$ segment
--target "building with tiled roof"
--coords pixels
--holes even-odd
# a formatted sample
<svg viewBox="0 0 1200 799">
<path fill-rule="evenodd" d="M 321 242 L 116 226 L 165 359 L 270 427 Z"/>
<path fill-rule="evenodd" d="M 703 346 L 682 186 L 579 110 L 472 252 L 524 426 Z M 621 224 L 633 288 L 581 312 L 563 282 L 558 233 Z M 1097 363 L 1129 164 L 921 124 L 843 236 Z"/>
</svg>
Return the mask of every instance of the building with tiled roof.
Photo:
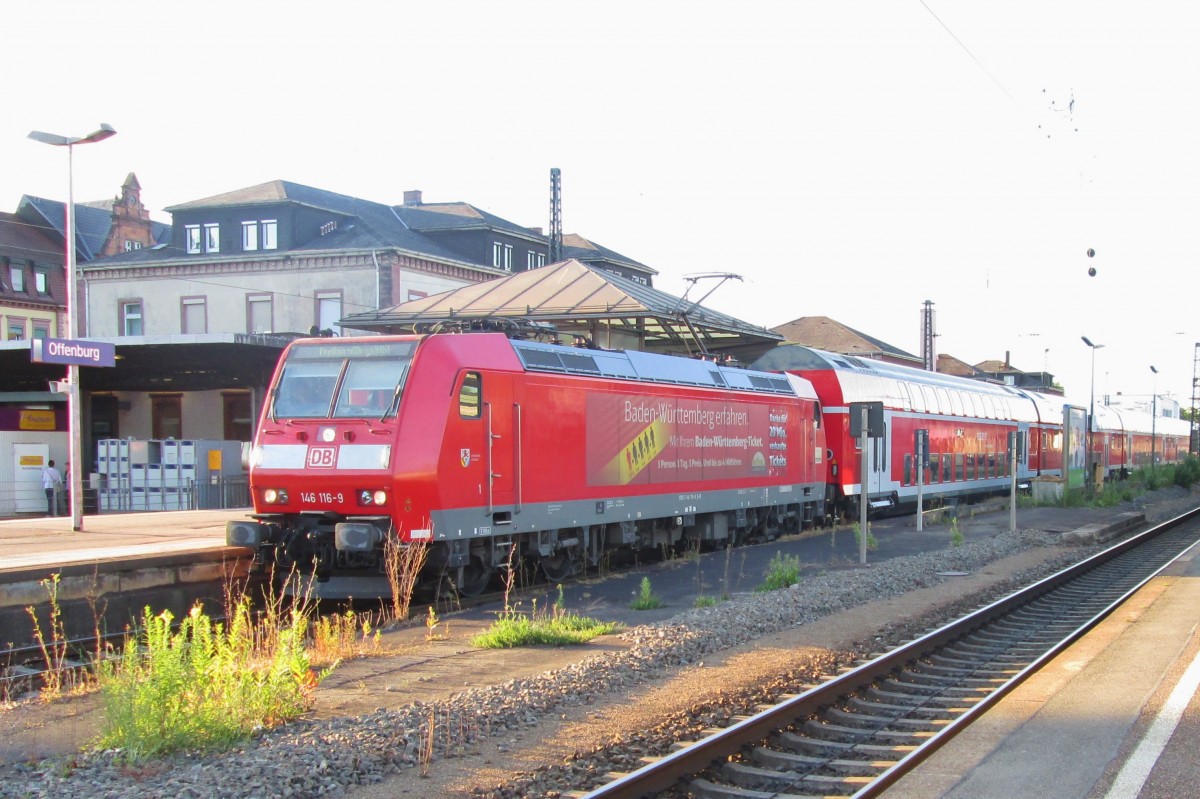
<svg viewBox="0 0 1200 799">
<path fill-rule="evenodd" d="M 922 364 L 921 358 L 854 329 L 825 316 L 800 317 L 771 329 L 782 336 L 787 341 L 830 352 L 874 359 L 896 364 L 921 368 Z"/>
<path fill-rule="evenodd" d="M 64 277 L 64 252 L 62 243 L 48 227 L 31 223 L 16 214 L 0 213 L 0 340 L 19 340 L 61 336 L 66 328 L 66 285 Z"/>
</svg>

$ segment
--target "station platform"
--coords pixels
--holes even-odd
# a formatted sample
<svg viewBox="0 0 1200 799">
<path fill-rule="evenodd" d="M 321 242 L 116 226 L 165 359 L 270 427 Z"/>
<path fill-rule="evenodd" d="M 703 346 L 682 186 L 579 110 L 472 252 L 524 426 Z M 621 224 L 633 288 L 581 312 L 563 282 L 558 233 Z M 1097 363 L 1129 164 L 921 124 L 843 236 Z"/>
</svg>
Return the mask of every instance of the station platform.
<svg viewBox="0 0 1200 799">
<path fill-rule="evenodd" d="M 1200 632 L 1197 622 L 1200 603 L 1200 554 L 1195 547 L 1142 588 L 1130 601 L 1005 698 L 992 710 L 887 791 L 888 799 L 1002 799 L 1051 795 L 1065 799 L 1171 799 L 1198 794 L 1195 782 L 1195 753 L 1200 744 Z"/>
<path fill-rule="evenodd" d="M 71 516 L 0 520 L 0 572 L 46 568 L 55 569 L 63 566 L 116 561 L 180 552 L 225 548 L 225 521 L 244 518 L 252 511 L 248 508 L 228 510 L 172 511 L 90 515 L 83 516 L 82 531 L 73 531 Z"/>
</svg>

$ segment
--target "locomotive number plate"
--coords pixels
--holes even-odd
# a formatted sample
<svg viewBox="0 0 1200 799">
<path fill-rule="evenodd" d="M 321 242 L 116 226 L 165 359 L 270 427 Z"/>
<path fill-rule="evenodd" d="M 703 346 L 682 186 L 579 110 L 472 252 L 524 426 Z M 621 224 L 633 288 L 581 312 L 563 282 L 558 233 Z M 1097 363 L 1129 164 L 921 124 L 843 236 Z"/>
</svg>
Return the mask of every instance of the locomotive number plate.
<svg viewBox="0 0 1200 799">
<path fill-rule="evenodd" d="M 336 503 L 340 504 L 344 502 L 344 495 L 340 492 L 300 492 L 300 498 L 302 503 L 310 505 L 318 504 L 325 505 Z"/>
</svg>

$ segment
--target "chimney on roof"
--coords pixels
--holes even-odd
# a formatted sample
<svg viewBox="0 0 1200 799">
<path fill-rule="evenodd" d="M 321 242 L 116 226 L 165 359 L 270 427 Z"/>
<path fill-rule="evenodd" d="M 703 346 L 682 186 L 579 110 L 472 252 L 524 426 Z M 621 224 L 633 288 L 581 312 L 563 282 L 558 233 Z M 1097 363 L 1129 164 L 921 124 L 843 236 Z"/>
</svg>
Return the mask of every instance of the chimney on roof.
<svg viewBox="0 0 1200 799">
<path fill-rule="evenodd" d="M 1006 351 L 1005 356 L 1005 360 L 1004 364 L 1006 369 L 1011 369 L 1010 358 L 1010 351 Z"/>
<path fill-rule="evenodd" d="M 543 227 L 530 227 L 527 229 L 534 234 L 539 236 L 543 235 Z"/>
<path fill-rule="evenodd" d="M 407 206 L 414 205 L 422 205 L 422 190 L 406 190 L 403 194 L 403 205 Z"/>
</svg>

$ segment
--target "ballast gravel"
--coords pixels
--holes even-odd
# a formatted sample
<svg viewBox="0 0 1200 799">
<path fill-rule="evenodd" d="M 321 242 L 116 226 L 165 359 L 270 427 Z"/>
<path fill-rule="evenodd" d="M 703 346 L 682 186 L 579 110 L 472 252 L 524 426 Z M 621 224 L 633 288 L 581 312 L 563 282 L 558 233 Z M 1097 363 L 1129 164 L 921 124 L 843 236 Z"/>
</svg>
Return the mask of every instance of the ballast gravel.
<svg viewBox="0 0 1200 799">
<path fill-rule="evenodd" d="M 301 799 L 342 795 L 352 786 L 374 783 L 400 771 L 421 769 L 441 758 L 455 756 L 480 740 L 535 725 L 546 715 L 628 688 L 717 652 L 851 607 L 941 583 L 952 572 L 968 572 L 1028 547 L 1058 545 L 1060 537 L 1036 531 L 1002 534 L 954 548 L 889 560 L 865 569 L 821 574 L 791 589 L 737 597 L 714 606 L 687 611 L 665 622 L 633 628 L 622 634 L 632 644 L 624 651 L 589 656 L 575 665 L 499 685 L 468 689 L 444 701 L 421 703 L 355 717 L 296 722 L 262 734 L 238 748 L 221 754 L 183 753 L 139 767 L 123 767 L 119 751 L 103 751 L 0 768 L 0 797 L 45 797 L 91 799 L 234 799 L 238 798 Z"/>
</svg>

